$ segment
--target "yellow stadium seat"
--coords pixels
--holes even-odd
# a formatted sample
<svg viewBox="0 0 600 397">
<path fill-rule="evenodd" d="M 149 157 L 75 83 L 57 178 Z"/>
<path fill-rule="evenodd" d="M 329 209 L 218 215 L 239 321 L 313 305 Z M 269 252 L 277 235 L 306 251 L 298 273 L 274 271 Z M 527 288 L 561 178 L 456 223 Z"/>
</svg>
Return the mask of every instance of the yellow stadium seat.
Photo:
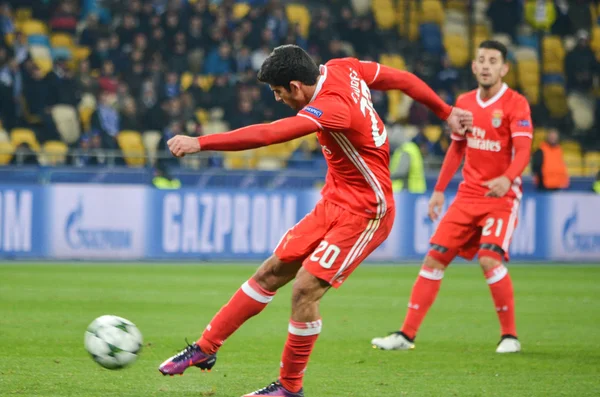
<svg viewBox="0 0 600 397">
<path fill-rule="evenodd" d="M 210 118 L 207 110 L 200 108 L 201 109 L 197 109 L 195 113 L 196 119 L 200 124 L 204 125 L 208 123 Z"/>
<path fill-rule="evenodd" d="M 402 70 L 406 69 L 406 66 L 404 58 L 400 55 L 396 54 L 382 54 L 380 57 L 379 62 L 383 65 L 395 68 L 396 69 Z"/>
<path fill-rule="evenodd" d="M 35 35 L 48 35 L 48 29 L 46 25 L 42 22 L 38 20 L 28 20 L 22 23 L 21 30 L 26 36 Z"/>
<path fill-rule="evenodd" d="M 26 128 L 14 128 L 11 132 L 11 143 L 15 148 L 22 143 L 26 143 L 30 146 L 32 150 L 36 151 L 40 151 L 40 146 L 35 135 L 34 131 Z"/>
<path fill-rule="evenodd" d="M 13 45 L 15 36 L 14 33 L 8 33 L 4 35 L 4 39 L 7 45 L 12 47 Z"/>
<path fill-rule="evenodd" d="M 143 144 L 145 149 L 148 154 L 150 164 L 154 164 L 157 154 L 158 149 L 158 145 L 162 137 L 162 132 L 155 130 L 144 131 L 142 138 Z"/>
<path fill-rule="evenodd" d="M 488 28 L 487 25 L 483 24 L 476 24 L 474 30 L 475 35 L 479 36 L 488 37 L 490 33 Z"/>
<path fill-rule="evenodd" d="M 543 71 L 545 73 L 555 73 L 562 74 L 564 71 L 564 66 L 565 50 L 560 37 L 552 35 L 553 36 L 545 36 L 542 41 Z"/>
<path fill-rule="evenodd" d="M 600 169 L 600 152 L 589 152 L 584 155 L 584 161 L 585 171 L 586 175 L 593 175 L 597 174 Z"/>
<path fill-rule="evenodd" d="M 600 50 L 600 25 L 594 25 L 592 28 L 590 45 L 594 52 L 599 52 Z"/>
<path fill-rule="evenodd" d="M 260 169 L 280 169 L 285 167 L 285 159 L 289 158 L 291 154 L 290 146 L 288 142 L 264 147 L 255 150 L 253 154 L 256 156 L 256 167 Z"/>
<path fill-rule="evenodd" d="M 533 141 L 532 145 L 534 150 L 538 148 L 539 148 L 540 144 L 545 141 L 547 133 L 546 129 L 541 127 L 536 127 L 534 130 Z"/>
<path fill-rule="evenodd" d="M 387 30 L 392 28 L 396 22 L 396 17 L 395 8 L 392 0 L 373 0 L 372 5 L 372 10 L 373 14 L 377 27 L 383 30 Z"/>
<path fill-rule="evenodd" d="M 580 143 L 575 141 L 566 140 L 560 143 L 560 145 L 564 153 L 571 153 L 576 154 L 580 156 L 582 151 Z"/>
<path fill-rule="evenodd" d="M 574 176 L 582 176 L 584 172 L 582 158 L 580 154 L 575 152 L 564 152 L 563 157 L 568 170 L 569 175 Z"/>
<path fill-rule="evenodd" d="M 421 4 L 420 23 L 435 23 L 440 25 L 444 22 L 445 18 L 445 12 L 442 4 L 440 0 L 423 0 Z"/>
<path fill-rule="evenodd" d="M 567 115 L 569 111 L 567 104 L 565 90 L 563 84 L 548 84 L 543 86 L 543 92 L 544 102 L 549 111 L 551 116 L 555 118 L 561 118 Z"/>
<path fill-rule="evenodd" d="M 472 50 L 472 54 L 471 54 L 473 58 L 475 57 L 479 48 L 479 45 L 484 41 L 490 38 L 489 37 L 488 35 L 475 34 L 474 36 L 473 34 L 473 39 L 472 46 L 473 44 Z"/>
<path fill-rule="evenodd" d="M 256 156 L 250 151 L 245 151 L 243 152 L 224 152 L 224 162 L 225 168 L 230 169 L 252 169 L 256 167 Z"/>
<path fill-rule="evenodd" d="M 66 158 L 68 151 L 68 147 L 64 142 L 60 141 L 46 141 L 43 146 L 43 163 L 46 165 L 58 165 L 66 163 Z"/>
<path fill-rule="evenodd" d="M 209 91 L 212 86 L 214 82 L 214 76 L 208 75 L 201 75 L 196 78 L 196 84 L 204 91 Z"/>
<path fill-rule="evenodd" d="M 181 88 L 184 92 L 185 91 L 191 86 L 194 80 L 194 76 L 190 73 L 189 72 L 185 72 L 181 77 Z"/>
<path fill-rule="evenodd" d="M 76 109 L 72 106 L 68 105 L 60 104 L 52 107 L 51 112 L 54 121 L 61 138 L 61 140 L 69 144 L 73 144 L 78 141 L 81 134 L 80 124 L 78 118 Z"/>
<path fill-rule="evenodd" d="M 141 134 L 136 131 L 129 131 L 125 130 L 120 132 L 117 136 L 117 141 L 123 153 L 124 158 L 127 165 L 135 167 L 142 166 L 145 164 L 145 151 Z"/>
<path fill-rule="evenodd" d="M 93 114 L 95 110 L 95 108 L 91 107 L 85 107 L 85 106 L 78 109 L 79 113 L 79 117 L 83 127 L 85 131 L 87 131 L 91 129 L 91 119 Z"/>
<path fill-rule="evenodd" d="M 462 12 L 466 12 L 468 7 L 468 3 L 464 0 L 447 0 L 446 5 L 446 9 L 451 10 L 457 10 Z"/>
<path fill-rule="evenodd" d="M 15 13 L 15 15 L 16 21 L 20 22 L 24 22 L 31 19 L 32 17 L 32 9 L 28 8 L 18 8 Z"/>
<path fill-rule="evenodd" d="M 467 50 L 467 38 L 461 35 L 455 34 L 447 35 L 443 37 L 444 46 L 447 52 L 450 61 L 452 65 L 461 68 L 467 65 L 471 58 Z"/>
<path fill-rule="evenodd" d="M 516 65 L 510 61 L 508 62 L 509 68 L 507 75 L 504 78 L 505 83 L 510 87 L 514 89 L 518 88 L 517 87 L 517 74 Z"/>
<path fill-rule="evenodd" d="M 90 48 L 83 46 L 77 46 L 73 51 L 73 58 L 78 62 L 79 62 L 88 58 L 91 52 Z"/>
<path fill-rule="evenodd" d="M 41 58 L 39 59 L 35 59 L 34 61 L 35 63 L 42 72 L 45 75 L 52 70 L 53 66 L 53 64 L 52 59 L 47 59 Z"/>
<path fill-rule="evenodd" d="M 52 47 L 66 47 L 70 48 L 74 46 L 74 41 L 72 36 L 68 34 L 62 33 L 55 33 L 57 34 L 52 34 L 50 41 Z"/>
<path fill-rule="evenodd" d="M 429 125 L 424 128 L 424 134 L 427 139 L 431 142 L 433 143 L 437 142 L 440 138 L 442 134 L 442 129 L 440 126 L 434 125 Z"/>
<path fill-rule="evenodd" d="M 235 3 L 233 7 L 233 17 L 236 19 L 243 19 L 249 12 L 251 8 L 247 3 Z"/>
<path fill-rule="evenodd" d="M 0 165 L 5 165 L 9 163 L 12 159 L 14 151 L 14 149 L 13 145 L 9 142 L 0 142 Z"/>
<path fill-rule="evenodd" d="M 305 5 L 301 4 L 288 4 L 286 7 L 286 13 L 288 20 L 291 24 L 298 24 L 300 27 L 300 31 L 303 37 L 308 38 L 309 30 L 311 19 L 309 11 Z"/>
</svg>

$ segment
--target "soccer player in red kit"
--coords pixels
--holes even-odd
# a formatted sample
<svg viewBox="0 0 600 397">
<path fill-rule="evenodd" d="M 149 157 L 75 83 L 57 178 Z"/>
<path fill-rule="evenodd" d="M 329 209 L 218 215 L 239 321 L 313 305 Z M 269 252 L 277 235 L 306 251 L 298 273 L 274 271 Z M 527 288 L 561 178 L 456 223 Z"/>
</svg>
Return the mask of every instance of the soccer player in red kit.
<svg viewBox="0 0 600 397">
<path fill-rule="evenodd" d="M 389 171 L 389 146 L 385 126 L 374 109 L 369 89 L 386 90 L 399 89 L 426 105 L 440 117 L 459 129 L 470 125 L 471 114 L 446 104 L 424 83 L 412 74 L 369 62 L 363 62 L 350 58 L 332 60 L 319 68 L 305 51 L 295 45 L 277 47 L 264 62 L 258 74 L 259 81 L 269 84 L 277 101 L 281 101 L 298 111 L 298 115 L 268 124 L 253 125 L 229 132 L 196 138 L 176 136 L 167 143 L 173 155 L 181 156 L 202 150 L 231 151 L 244 150 L 292 140 L 316 131 L 328 165 L 328 171 L 322 197 L 315 209 L 285 234 L 272 255 L 213 318 L 198 341 L 164 362 L 159 369 L 165 375 L 182 374 L 189 365 L 209 369 L 214 365 L 219 348 L 245 321 L 261 312 L 273 298 L 277 290 L 294 279 L 291 318 L 288 328 L 288 337 L 281 360 L 280 379 L 266 387 L 245 396 L 303 397 L 302 380 L 312 350 L 323 325 L 318 306 L 321 298 L 330 287 L 338 288 L 362 261 L 386 239 L 392 227 L 394 218 L 394 202 Z"/>
<path fill-rule="evenodd" d="M 523 96 L 508 87 L 502 80 L 508 71 L 508 66 L 505 62 L 507 51 L 505 46 L 495 41 L 484 41 L 479 47 L 472 68 L 480 88 L 460 96 L 456 105 L 473 112 L 473 126 L 466 134 L 453 132 L 451 144 L 444 160 L 440 174 L 429 204 L 429 215 L 435 222 L 444 202 L 443 192 L 465 158 L 463 173 L 464 181 L 460 184 L 456 198 L 440 222 L 430 242 L 431 246 L 412 291 L 405 320 L 401 330 L 385 337 L 372 339 L 373 346 L 386 350 L 406 350 L 414 348 L 414 339 L 427 312 L 435 300 L 446 268 L 457 255 L 470 260 L 477 255 L 492 296 L 501 326 L 501 340 L 496 349 L 497 353 L 511 353 L 521 351 L 516 330 L 512 281 L 502 261 L 507 259 L 510 242 L 517 223 L 518 210 L 522 193 L 520 176 L 529 162 L 532 139 L 532 124 L 528 102 Z"/>
</svg>

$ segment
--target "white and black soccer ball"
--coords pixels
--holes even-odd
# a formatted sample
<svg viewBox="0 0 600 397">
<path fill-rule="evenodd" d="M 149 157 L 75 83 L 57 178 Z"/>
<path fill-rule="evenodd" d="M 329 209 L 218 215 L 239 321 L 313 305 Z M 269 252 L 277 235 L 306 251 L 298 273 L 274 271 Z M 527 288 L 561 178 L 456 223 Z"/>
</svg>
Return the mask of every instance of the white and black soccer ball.
<svg viewBox="0 0 600 397">
<path fill-rule="evenodd" d="M 84 345 L 86 349 L 95 361 L 103 367 L 109 369 L 119 369 L 131 364 L 135 361 L 142 347 L 142 335 L 136 326 L 128 320 L 114 315 L 104 315 L 94 320 L 88 327 L 85 333 Z"/>
</svg>

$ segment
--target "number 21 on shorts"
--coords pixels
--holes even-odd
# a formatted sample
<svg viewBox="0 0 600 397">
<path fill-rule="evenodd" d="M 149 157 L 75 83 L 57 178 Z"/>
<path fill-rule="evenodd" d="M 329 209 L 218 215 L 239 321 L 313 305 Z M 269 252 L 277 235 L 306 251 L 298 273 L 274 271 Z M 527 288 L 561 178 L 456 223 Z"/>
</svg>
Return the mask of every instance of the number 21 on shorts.
<svg viewBox="0 0 600 397">
<path fill-rule="evenodd" d="M 317 262 L 324 268 L 329 269 L 335 262 L 341 251 L 340 248 L 335 245 L 331 244 L 324 240 L 322 240 L 319 245 L 315 250 L 310 257 L 311 261 Z"/>
<path fill-rule="evenodd" d="M 482 236 L 489 236 L 493 233 L 495 237 L 500 237 L 501 234 L 504 221 L 502 219 L 490 218 L 492 217 L 485 219 L 485 223 L 482 229 Z"/>
</svg>

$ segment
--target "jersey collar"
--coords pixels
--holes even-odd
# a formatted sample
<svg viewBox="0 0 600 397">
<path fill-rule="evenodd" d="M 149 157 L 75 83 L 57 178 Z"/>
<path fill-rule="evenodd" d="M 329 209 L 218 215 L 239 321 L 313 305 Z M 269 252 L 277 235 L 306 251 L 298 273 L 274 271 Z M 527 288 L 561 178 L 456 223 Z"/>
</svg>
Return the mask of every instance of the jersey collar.
<svg viewBox="0 0 600 397">
<path fill-rule="evenodd" d="M 327 67 L 324 65 L 320 65 L 320 74 L 315 91 L 309 103 L 313 102 L 316 98 L 317 96 L 320 92 L 325 81 L 327 77 Z"/>
<path fill-rule="evenodd" d="M 500 90 L 499 89 L 498 93 L 488 100 L 484 102 L 481 98 L 480 93 L 480 89 L 477 90 L 476 97 L 477 102 L 481 108 L 485 108 L 493 104 L 499 100 L 504 94 L 508 88 L 507 84 L 503 83 Z"/>
</svg>

